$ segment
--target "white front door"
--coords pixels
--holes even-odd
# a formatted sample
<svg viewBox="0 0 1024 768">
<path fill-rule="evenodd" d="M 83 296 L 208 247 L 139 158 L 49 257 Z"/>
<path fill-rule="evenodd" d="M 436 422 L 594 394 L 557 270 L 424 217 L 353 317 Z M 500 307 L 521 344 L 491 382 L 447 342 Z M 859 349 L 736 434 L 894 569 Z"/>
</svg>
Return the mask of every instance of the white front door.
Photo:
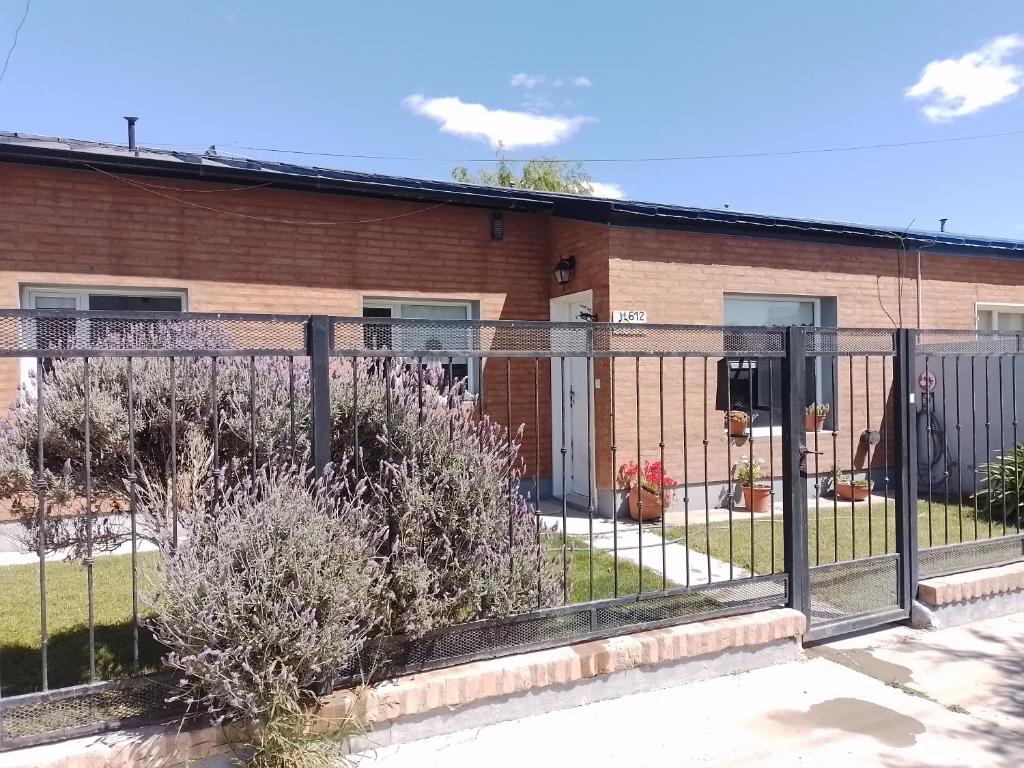
<svg viewBox="0 0 1024 768">
<path fill-rule="evenodd" d="M 552 359 L 552 422 L 553 494 L 557 497 L 562 497 L 562 450 L 564 429 L 565 467 L 564 489 L 567 497 L 579 503 L 585 503 L 591 499 L 591 490 L 594 480 L 592 466 L 594 451 L 594 438 L 592 426 L 593 398 L 592 379 L 586 357 L 568 357 Z M 592 311 L 591 293 L 587 291 L 560 299 L 552 300 L 552 321 L 581 322 L 589 318 Z"/>
</svg>

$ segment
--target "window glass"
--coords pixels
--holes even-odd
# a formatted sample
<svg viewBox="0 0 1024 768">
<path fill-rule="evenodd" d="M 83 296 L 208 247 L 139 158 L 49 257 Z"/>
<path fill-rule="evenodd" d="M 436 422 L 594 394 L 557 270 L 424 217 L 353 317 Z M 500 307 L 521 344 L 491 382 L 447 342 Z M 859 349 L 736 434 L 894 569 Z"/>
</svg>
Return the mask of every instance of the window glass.
<svg viewBox="0 0 1024 768">
<path fill-rule="evenodd" d="M 396 346 L 403 349 L 437 350 L 466 348 L 470 339 L 471 330 L 464 328 L 447 328 L 425 322 L 421 325 L 405 326 L 364 326 L 364 339 L 369 347 L 380 349 Z M 363 317 L 390 317 L 428 321 L 454 321 L 470 319 L 469 306 L 465 304 L 396 303 L 392 305 L 379 304 L 364 307 Z M 468 357 L 424 357 L 424 365 L 443 364 L 446 379 L 469 380 L 469 387 L 472 392 L 474 384 L 470 362 Z M 396 337 L 399 343 L 394 343 Z"/>
<path fill-rule="evenodd" d="M 780 427 L 782 423 L 782 361 L 778 359 L 754 358 L 725 358 L 719 361 L 716 406 L 719 410 L 737 410 L 754 414 L 754 428 Z M 801 299 L 761 297 L 751 298 L 726 296 L 724 302 L 724 325 L 730 326 L 774 327 L 779 326 L 815 326 L 818 320 L 815 301 Z M 727 350 L 757 349 L 756 340 L 746 338 L 742 332 L 727 333 L 725 340 Z M 816 360 L 814 365 L 807 365 L 806 387 L 812 398 L 820 399 L 818 380 L 820 360 Z"/>
<path fill-rule="evenodd" d="M 157 296 L 105 294 L 88 294 L 88 309 L 93 310 L 122 311 L 126 312 L 139 311 L 163 311 L 178 312 L 182 311 L 182 300 L 180 296 Z"/>
</svg>

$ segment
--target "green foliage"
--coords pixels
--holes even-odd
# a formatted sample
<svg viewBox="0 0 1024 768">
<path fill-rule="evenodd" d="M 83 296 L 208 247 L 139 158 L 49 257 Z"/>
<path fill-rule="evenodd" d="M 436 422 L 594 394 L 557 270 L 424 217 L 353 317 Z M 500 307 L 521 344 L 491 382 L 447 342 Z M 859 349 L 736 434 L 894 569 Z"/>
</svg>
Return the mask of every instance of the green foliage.
<svg viewBox="0 0 1024 768">
<path fill-rule="evenodd" d="M 590 176 L 579 162 L 572 163 L 560 161 L 556 158 L 543 157 L 524 161 L 508 160 L 503 146 L 499 146 L 496 164 L 490 168 L 481 168 L 475 173 L 460 165 L 452 169 L 453 180 L 461 183 L 589 196 L 594 194 Z"/>
<path fill-rule="evenodd" d="M 1005 513 L 1010 525 L 1014 524 L 1014 520 L 1024 522 L 1024 442 L 1008 453 L 994 461 L 978 465 L 978 470 L 982 477 L 982 488 L 975 493 L 974 504 L 979 513 L 987 515 L 991 509 L 991 517 L 1002 520 Z"/>
</svg>

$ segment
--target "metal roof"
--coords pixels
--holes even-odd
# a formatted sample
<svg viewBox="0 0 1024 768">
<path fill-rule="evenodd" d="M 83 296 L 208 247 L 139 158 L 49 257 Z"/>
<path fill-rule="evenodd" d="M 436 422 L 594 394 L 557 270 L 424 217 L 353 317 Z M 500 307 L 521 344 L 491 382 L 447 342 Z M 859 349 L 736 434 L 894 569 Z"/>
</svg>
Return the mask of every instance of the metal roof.
<svg viewBox="0 0 1024 768">
<path fill-rule="evenodd" d="M 444 201 L 459 205 L 548 213 L 552 215 L 620 226 L 662 228 L 687 231 L 834 242 L 892 248 L 901 243 L 907 249 L 959 255 L 1024 259 L 1024 241 L 863 225 L 832 221 L 773 216 L 743 212 L 483 186 L 309 166 L 240 157 L 210 152 L 201 154 L 139 146 L 135 151 L 124 145 L 0 131 L 0 161 L 76 167 L 92 167 L 114 172 L 207 180 L 213 182 L 270 182 L 282 188 L 420 201 Z"/>
</svg>

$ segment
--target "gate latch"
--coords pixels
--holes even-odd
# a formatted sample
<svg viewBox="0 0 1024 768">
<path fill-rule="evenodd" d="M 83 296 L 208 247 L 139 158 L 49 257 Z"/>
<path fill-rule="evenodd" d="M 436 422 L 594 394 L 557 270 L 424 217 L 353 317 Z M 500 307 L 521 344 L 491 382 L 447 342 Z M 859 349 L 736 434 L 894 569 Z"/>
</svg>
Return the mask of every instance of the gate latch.
<svg viewBox="0 0 1024 768">
<path fill-rule="evenodd" d="M 815 451 L 808 449 L 806 445 L 801 445 L 799 450 L 800 454 L 799 470 L 802 475 L 807 475 L 807 465 L 806 460 L 808 455 L 823 455 L 823 451 Z"/>
</svg>

